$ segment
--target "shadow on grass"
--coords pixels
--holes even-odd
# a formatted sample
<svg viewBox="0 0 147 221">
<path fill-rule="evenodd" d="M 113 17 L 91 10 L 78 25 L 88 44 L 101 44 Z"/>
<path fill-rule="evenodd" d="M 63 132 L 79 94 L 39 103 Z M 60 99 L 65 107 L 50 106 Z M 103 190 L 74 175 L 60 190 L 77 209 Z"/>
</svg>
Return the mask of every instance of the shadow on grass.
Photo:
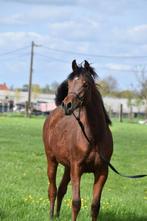
<svg viewBox="0 0 147 221">
<path fill-rule="evenodd" d="M 118 215 L 120 214 L 115 214 L 112 212 L 113 213 L 109 212 L 107 213 L 101 213 L 100 217 L 100 221 L 147 221 L 147 216 L 143 215 L 142 216 L 138 216 L 137 214 L 128 213 L 124 215 L 125 214 Z"/>
<path fill-rule="evenodd" d="M 137 215 L 133 214 L 129 214 L 129 213 L 125 215 L 121 214 L 122 215 L 112 213 L 110 212 L 106 213 L 101 213 L 99 218 L 98 221 L 147 221 L 147 216 L 141 215 L 143 216 L 138 217 Z M 71 220 L 71 214 L 69 213 L 68 212 L 65 216 L 65 214 L 60 216 L 59 218 L 55 218 L 52 220 L 57 221 L 67 221 Z M 86 217 L 78 216 L 77 221 L 79 220 L 80 221 L 91 221 L 91 217 L 89 216 L 88 215 L 86 219 L 84 218 Z"/>
<path fill-rule="evenodd" d="M 0 207 L 0 220 L 3 220 L 6 216 L 5 210 L 4 212 Z"/>
</svg>

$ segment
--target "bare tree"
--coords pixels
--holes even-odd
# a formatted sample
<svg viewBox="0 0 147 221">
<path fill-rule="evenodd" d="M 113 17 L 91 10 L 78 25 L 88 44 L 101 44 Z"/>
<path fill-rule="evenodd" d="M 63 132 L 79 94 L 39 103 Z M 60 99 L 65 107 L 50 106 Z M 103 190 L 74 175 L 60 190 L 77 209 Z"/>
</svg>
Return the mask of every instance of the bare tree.
<svg viewBox="0 0 147 221">
<path fill-rule="evenodd" d="M 102 80 L 101 79 L 98 83 L 100 86 L 101 93 L 105 96 L 106 95 L 111 95 L 111 96 L 117 91 L 118 85 L 117 80 L 113 77 L 110 75 L 108 76 Z"/>
<path fill-rule="evenodd" d="M 32 87 L 33 98 L 36 99 L 41 92 L 41 90 L 40 85 L 36 84 L 33 84 Z"/>
<path fill-rule="evenodd" d="M 59 85 L 60 84 L 56 81 L 55 81 L 51 83 L 50 87 L 52 92 L 53 92 L 54 94 L 57 89 Z"/>
<path fill-rule="evenodd" d="M 138 82 L 139 89 L 138 93 L 141 100 L 142 99 L 144 101 L 145 109 L 145 117 L 147 117 L 147 74 L 146 67 L 141 68 L 140 70 L 138 70 L 136 75 Z"/>
</svg>

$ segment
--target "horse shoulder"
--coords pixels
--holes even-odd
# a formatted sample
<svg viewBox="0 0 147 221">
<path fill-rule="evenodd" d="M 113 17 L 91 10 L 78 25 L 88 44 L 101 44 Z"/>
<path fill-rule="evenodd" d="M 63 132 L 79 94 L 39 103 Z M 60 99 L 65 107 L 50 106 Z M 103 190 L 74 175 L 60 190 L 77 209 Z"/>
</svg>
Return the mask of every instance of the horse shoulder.
<svg viewBox="0 0 147 221">
<path fill-rule="evenodd" d="M 51 127 L 55 127 L 56 123 L 64 116 L 64 113 L 61 107 L 58 107 L 54 109 L 50 114 L 45 121 L 43 129 L 43 131 L 49 129 Z"/>
<path fill-rule="evenodd" d="M 49 142 L 50 138 L 52 135 L 54 129 L 56 125 L 59 121 L 64 115 L 64 113 L 61 107 L 56 107 L 58 108 L 54 109 L 46 119 L 43 126 L 43 140 L 46 152 L 50 151 L 49 150 Z"/>
</svg>

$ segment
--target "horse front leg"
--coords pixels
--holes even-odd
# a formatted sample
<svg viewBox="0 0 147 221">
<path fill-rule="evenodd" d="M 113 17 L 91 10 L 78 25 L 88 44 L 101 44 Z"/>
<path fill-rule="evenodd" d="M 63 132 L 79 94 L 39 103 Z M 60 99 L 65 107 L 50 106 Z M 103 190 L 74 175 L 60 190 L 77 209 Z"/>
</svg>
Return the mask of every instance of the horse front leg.
<svg viewBox="0 0 147 221">
<path fill-rule="evenodd" d="M 70 173 L 71 178 L 72 190 L 72 221 L 76 221 L 77 217 L 81 207 L 80 189 L 80 183 L 81 175 L 79 166 L 77 164 L 73 164 L 75 165 L 72 165 L 71 170 L 71 175 Z"/>
<path fill-rule="evenodd" d="M 59 217 L 60 211 L 61 206 L 63 198 L 66 193 L 68 184 L 70 180 L 70 168 L 66 167 L 65 168 L 64 173 L 60 184 L 58 189 L 57 196 L 57 208 L 56 213 L 58 218 Z"/>
<path fill-rule="evenodd" d="M 98 217 L 100 208 L 100 202 L 102 190 L 105 183 L 107 179 L 108 173 L 108 169 L 109 168 L 105 167 L 100 170 L 101 171 L 96 171 L 94 175 L 95 177 L 93 189 L 93 198 L 91 207 L 91 211 L 92 221 L 96 221 Z"/>
<path fill-rule="evenodd" d="M 48 176 L 49 180 L 48 195 L 50 203 L 50 220 L 53 220 L 54 212 L 55 201 L 57 192 L 56 183 L 56 179 L 57 165 L 58 165 L 56 161 L 48 160 Z"/>
</svg>

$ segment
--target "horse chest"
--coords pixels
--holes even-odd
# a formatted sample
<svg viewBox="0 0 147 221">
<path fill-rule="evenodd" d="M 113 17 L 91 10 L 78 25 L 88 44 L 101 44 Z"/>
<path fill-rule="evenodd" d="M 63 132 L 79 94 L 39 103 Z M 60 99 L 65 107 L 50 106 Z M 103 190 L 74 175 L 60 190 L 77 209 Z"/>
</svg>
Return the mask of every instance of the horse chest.
<svg viewBox="0 0 147 221">
<path fill-rule="evenodd" d="M 92 150 L 87 157 L 83 162 L 83 168 L 84 168 L 83 172 L 93 172 L 95 169 L 100 167 L 101 165 L 101 160 L 98 152 L 94 150 Z"/>
</svg>

